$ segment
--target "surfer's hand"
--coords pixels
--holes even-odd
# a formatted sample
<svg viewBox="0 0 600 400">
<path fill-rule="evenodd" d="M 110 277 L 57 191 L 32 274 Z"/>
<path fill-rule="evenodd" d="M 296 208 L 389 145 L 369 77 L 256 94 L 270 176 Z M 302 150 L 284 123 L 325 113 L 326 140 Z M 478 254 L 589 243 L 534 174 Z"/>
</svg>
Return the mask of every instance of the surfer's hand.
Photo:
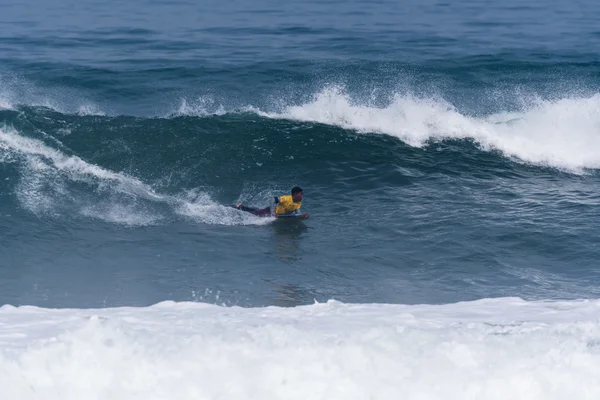
<svg viewBox="0 0 600 400">
<path fill-rule="evenodd" d="M 304 216 L 307 218 L 309 218 L 309 214 L 308 213 L 304 213 Z"/>
</svg>

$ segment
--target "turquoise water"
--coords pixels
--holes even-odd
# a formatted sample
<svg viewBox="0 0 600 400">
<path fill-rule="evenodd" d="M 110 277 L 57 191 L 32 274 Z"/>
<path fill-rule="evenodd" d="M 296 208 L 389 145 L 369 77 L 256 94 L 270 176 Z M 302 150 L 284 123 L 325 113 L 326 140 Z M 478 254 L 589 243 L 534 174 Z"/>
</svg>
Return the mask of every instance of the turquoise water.
<svg viewBox="0 0 600 400">
<path fill-rule="evenodd" d="M 402 2 L 212 2 L 81 2 L 57 0 L 0 3 L 0 304 L 70 307 L 144 306 L 168 300 L 248 306 L 294 306 L 333 299 L 349 303 L 443 303 L 499 297 L 520 297 L 526 300 L 598 298 L 600 146 L 600 34 L 597 2 Z M 293 185 L 303 186 L 309 221 L 295 222 L 258 219 L 225 206 L 239 202 L 265 208 L 274 195 L 287 194 Z"/>
</svg>

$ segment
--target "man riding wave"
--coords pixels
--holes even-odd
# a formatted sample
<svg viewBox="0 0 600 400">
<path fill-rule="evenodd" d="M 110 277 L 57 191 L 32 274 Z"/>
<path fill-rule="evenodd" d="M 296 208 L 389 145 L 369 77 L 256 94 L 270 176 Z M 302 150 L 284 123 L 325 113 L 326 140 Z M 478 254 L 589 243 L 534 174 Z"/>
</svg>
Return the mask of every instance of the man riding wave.
<svg viewBox="0 0 600 400">
<path fill-rule="evenodd" d="M 291 189 L 291 195 L 287 195 L 278 197 L 274 197 L 275 203 L 274 216 L 293 215 L 303 216 L 308 218 L 308 214 L 300 212 L 303 196 L 303 190 L 297 186 Z M 271 215 L 271 206 L 261 209 L 259 209 L 243 206 L 241 202 L 236 205 L 237 209 L 251 213 L 256 216 L 265 217 Z"/>
</svg>

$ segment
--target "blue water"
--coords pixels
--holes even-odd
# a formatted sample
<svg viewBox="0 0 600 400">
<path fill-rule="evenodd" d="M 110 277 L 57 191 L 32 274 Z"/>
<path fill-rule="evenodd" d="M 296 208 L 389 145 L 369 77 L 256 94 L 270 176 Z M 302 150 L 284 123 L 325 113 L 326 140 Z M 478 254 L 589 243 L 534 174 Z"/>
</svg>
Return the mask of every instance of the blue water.
<svg viewBox="0 0 600 400">
<path fill-rule="evenodd" d="M 599 287 L 600 127 L 600 6 L 594 1 L 516 2 L 446 1 L 204 2 L 33 0 L 0 4 L 0 304 L 52 307 L 103 307 L 187 300 L 240 306 L 297 305 L 333 299 L 351 303 L 441 303 L 510 296 L 532 299 L 598 298 Z M 259 219 L 225 206 L 239 202 L 265 208 L 275 195 L 287 194 L 293 185 L 303 186 L 309 221 L 276 221 Z"/>
</svg>

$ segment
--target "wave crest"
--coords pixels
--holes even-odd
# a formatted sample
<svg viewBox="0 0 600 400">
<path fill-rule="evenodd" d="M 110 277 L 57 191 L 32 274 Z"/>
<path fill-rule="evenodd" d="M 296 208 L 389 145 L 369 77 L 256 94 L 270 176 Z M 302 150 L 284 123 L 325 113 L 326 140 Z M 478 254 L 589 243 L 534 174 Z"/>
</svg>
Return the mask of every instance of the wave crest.
<svg viewBox="0 0 600 400">
<path fill-rule="evenodd" d="M 471 139 L 483 149 L 489 151 L 500 151 L 506 156 L 523 162 L 580 172 L 584 169 L 600 169 L 600 154 L 596 150 L 600 144 L 600 94 L 584 97 L 563 98 L 558 100 L 536 100 L 523 107 L 521 111 L 493 113 L 483 117 L 472 116 L 461 113 L 450 103 L 441 99 L 396 94 L 386 107 L 378 107 L 356 101 L 340 87 L 330 87 L 316 94 L 312 101 L 299 105 L 288 106 L 279 112 L 256 111 L 264 117 L 328 124 L 365 133 L 375 133 L 393 136 L 412 146 L 424 146 L 430 141 L 450 139 Z"/>
</svg>

